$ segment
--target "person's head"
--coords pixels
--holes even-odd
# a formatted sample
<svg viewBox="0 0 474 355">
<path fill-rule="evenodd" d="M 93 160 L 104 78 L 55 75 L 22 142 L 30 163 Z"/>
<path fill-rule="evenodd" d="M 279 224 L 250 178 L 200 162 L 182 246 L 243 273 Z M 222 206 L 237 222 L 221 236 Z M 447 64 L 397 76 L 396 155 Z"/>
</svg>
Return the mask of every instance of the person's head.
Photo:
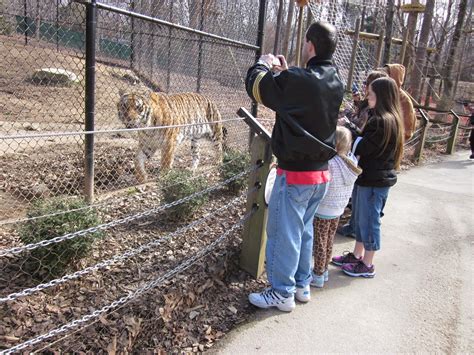
<svg viewBox="0 0 474 355">
<path fill-rule="evenodd" d="M 303 59 L 306 63 L 311 58 L 315 56 L 321 59 L 331 59 L 336 48 L 337 40 L 337 31 L 334 26 L 326 22 L 319 21 L 310 25 L 306 33 L 303 49 Z"/>
<path fill-rule="evenodd" d="M 368 89 L 370 84 L 376 79 L 384 77 L 388 77 L 388 75 L 385 71 L 379 70 L 374 70 L 370 72 L 369 73 L 364 83 L 365 87 L 365 94 L 367 97 L 368 93 Z"/>
<path fill-rule="evenodd" d="M 336 149 L 338 155 L 343 156 L 343 155 L 347 155 L 351 148 L 352 138 L 352 136 L 350 130 L 343 126 L 337 126 L 336 129 L 336 145 L 335 149 Z"/>
<path fill-rule="evenodd" d="M 401 111 L 399 101 L 399 92 L 397 84 L 393 79 L 384 77 L 373 80 L 369 86 L 368 95 L 368 103 L 370 108 L 373 108 L 376 116 L 382 118 L 384 123 L 384 128 L 383 147 L 381 153 L 386 150 L 390 141 L 394 139 L 396 140 L 395 156 L 395 162 L 396 168 L 399 168 L 402 157 L 404 140 L 403 123 L 401 116 Z"/>
</svg>

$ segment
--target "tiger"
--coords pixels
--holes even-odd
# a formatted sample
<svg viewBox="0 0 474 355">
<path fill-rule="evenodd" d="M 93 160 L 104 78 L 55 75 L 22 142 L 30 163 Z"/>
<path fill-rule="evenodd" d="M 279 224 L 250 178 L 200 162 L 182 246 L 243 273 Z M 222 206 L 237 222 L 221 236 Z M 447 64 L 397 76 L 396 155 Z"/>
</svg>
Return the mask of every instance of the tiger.
<svg viewBox="0 0 474 355">
<path fill-rule="evenodd" d="M 207 138 L 214 142 L 218 158 L 222 162 L 223 154 L 223 137 L 225 130 L 221 122 L 221 115 L 216 104 L 207 97 L 197 93 L 184 93 L 170 94 L 151 92 L 119 92 L 120 98 L 117 104 L 119 120 L 128 128 L 140 128 L 160 126 L 171 126 L 193 124 L 185 127 L 175 127 L 138 131 L 138 149 L 134 161 L 136 178 L 141 183 L 147 182 L 147 175 L 144 163 L 153 156 L 157 150 L 161 147 L 161 173 L 172 169 L 175 156 L 176 146 L 187 139 L 191 140 L 192 163 L 191 167 L 192 171 L 196 170 L 200 161 L 200 151 L 198 142 L 199 138 Z"/>
</svg>

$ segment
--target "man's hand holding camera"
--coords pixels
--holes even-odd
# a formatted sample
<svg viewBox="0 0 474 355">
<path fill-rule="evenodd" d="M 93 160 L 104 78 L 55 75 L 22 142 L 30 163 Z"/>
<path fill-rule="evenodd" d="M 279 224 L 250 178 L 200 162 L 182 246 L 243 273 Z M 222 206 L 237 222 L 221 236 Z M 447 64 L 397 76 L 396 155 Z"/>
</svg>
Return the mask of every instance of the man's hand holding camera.
<svg viewBox="0 0 474 355">
<path fill-rule="evenodd" d="M 288 65 L 286 60 L 284 56 L 282 55 L 278 55 L 276 56 L 272 54 L 265 54 L 260 57 L 259 62 L 265 63 L 272 71 L 279 72 L 286 70 L 288 70 Z"/>
</svg>

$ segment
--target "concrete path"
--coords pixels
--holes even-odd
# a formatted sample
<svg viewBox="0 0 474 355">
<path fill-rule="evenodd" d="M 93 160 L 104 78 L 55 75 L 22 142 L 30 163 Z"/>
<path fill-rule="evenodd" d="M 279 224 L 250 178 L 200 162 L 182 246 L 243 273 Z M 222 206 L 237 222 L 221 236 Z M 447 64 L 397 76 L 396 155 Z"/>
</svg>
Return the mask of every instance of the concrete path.
<svg viewBox="0 0 474 355">
<path fill-rule="evenodd" d="M 377 275 L 374 279 L 356 279 L 344 276 L 338 268 L 330 267 L 330 279 L 323 290 L 312 289 L 312 301 L 305 305 L 297 305 L 296 310 L 288 314 L 272 310 L 258 310 L 254 320 L 231 333 L 212 351 L 224 354 L 299 354 L 345 352 L 377 353 L 386 352 L 417 352 L 474 353 L 473 320 L 473 303 L 474 297 L 472 284 L 474 259 L 472 252 L 472 244 L 474 240 L 474 160 L 468 160 L 469 153 L 465 151 L 446 158 L 441 162 L 415 168 L 400 174 L 398 183 L 390 192 L 382 227 L 382 249 L 376 256 L 375 262 Z M 353 249 L 353 239 L 337 236 L 335 246 L 335 253 Z"/>
</svg>

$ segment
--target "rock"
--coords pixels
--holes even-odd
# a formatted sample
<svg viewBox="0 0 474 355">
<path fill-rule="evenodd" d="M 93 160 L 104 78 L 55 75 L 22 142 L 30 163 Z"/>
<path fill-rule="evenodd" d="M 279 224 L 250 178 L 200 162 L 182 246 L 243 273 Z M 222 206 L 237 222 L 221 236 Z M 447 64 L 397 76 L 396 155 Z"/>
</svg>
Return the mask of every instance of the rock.
<svg viewBox="0 0 474 355">
<path fill-rule="evenodd" d="M 38 84 L 47 85 L 51 84 L 56 85 L 67 85 L 79 83 L 79 78 L 78 80 L 77 75 L 71 72 L 64 69 L 56 68 L 43 68 L 41 69 L 37 69 L 34 73 L 32 77 L 32 81 Z"/>
<path fill-rule="evenodd" d="M 195 318 L 199 315 L 199 312 L 195 311 L 191 311 L 189 314 L 189 318 L 192 320 Z"/>
<path fill-rule="evenodd" d="M 236 314 L 238 312 L 236 308 L 234 306 L 230 306 L 229 305 L 228 310 L 234 314 Z"/>
</svg>

